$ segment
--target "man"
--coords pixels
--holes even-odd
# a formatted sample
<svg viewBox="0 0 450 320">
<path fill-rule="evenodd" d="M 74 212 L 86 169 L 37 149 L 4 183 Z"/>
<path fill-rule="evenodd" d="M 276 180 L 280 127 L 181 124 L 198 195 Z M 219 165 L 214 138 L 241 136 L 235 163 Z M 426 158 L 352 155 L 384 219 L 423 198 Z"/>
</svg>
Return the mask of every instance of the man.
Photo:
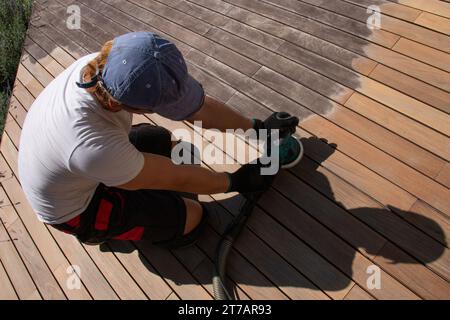
<svg viewBox="0 0 450 320">
<path fill-rule="evenodd" d="M 147 124 L 131 125 L 133 113 L 155 113 L 173 120 L 203 121 L 203 127 L 224 130 L 228 128 L 295 130 L 298 119 L 279 120 L 271 117 L 265 121 L 247 119 L 227 106 L 205 95 L 202 86 L 189 75 L 182 55 L 173 43 L 149 32 L 137 32 L 123 35 L 105 44 L 100 52 L 79 59 L 49 84 L 34 102 L 27 115 L 22 132 L 18 162 L 21 185 L 33 209 L 41 221 L 57 229 L 74 235 L 83 243 L 96 244 L 112 239 L 147 240 L 159 245 L 171 248 L 192 244 L 205 226 L 207 214 L 203 204 L 181 195 L 185 193 L 206 194 L 229 192 L 252 192 L 266 189 L 271 177 L 261 175 L 258 165 L 244 165 L 234 173 L 218 173 L 195 165 L 175 165 L 170 158 L 172 144 L 170 131 Z"/>
</svg>

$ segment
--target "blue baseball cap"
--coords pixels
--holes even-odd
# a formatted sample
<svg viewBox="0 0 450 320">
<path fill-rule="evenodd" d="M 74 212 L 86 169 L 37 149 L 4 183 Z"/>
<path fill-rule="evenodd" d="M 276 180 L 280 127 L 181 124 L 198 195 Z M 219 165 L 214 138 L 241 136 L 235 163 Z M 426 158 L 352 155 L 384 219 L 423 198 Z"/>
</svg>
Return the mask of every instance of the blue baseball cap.
<svg viewBox="0 0 450 320">
<path fill-rule="evenodd" d="M 185 61 L 181 53 L 173 43 L 152 32 L 133 32 L 115 38 L 104 68 L 99 80 L 110 94 L 121 103 L 134 108 L 147 110 L 173 120 L 183 120 L 188 118 L 200 109 L 203 103 L 205 94 L 202 85 L 189 75 Z"/>
</svg>

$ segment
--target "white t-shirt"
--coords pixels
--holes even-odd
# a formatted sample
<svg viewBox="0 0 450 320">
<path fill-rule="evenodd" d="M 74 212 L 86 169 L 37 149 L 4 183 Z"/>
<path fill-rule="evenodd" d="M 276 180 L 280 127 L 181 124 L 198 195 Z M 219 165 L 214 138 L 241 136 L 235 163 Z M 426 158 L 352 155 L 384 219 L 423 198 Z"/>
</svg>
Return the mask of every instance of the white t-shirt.
<svg viewBox="0 0 450 320">
<path fill-rule="evenodd" d="M 117 186 L 132 180 L 141 170 L 144 164 L 144 156 L 129 141 L 128 135 L 132 124 L 132 114 L 124 110 L 114 113 L 102 108 L 91 94 L 77 86 L 75 82 L 80 80 L 81 69 L 98 54 L 96 53 L 84 57 L 75 62 L 51 82 L 36 99 L 26 116 L 21 135 L 18 160 L 19 179 L 28 200 L 41 221 L 52 224 L 63 223 L 83 212 L 87 207 L 100 181 L 108 186 Z"/>
</svg>

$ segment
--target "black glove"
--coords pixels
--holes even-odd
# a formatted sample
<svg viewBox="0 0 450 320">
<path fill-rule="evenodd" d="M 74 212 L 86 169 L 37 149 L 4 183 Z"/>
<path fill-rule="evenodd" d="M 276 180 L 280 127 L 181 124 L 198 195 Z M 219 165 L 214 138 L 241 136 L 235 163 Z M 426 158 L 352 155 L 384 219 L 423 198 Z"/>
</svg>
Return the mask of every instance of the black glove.
<svg viewBox="0 0 450 320">
<path fill-rule="evenodd" d="M 228 192 L 250 193 L 266 191 L 270 186 L 275 176 L 276 175 L 261 175 L 261 169 L 262 165 L 260 163 L 256 164 L 246 164 L 233 173 L 228 173 L 230 181 L 230 185 L 227 191 Z"/>
<path fill-rule="evenodd" d="M 253 128 L 256 130 L 265 129 L 269 130 L 274 129 L 279 129 L 280 133 L 279 134 L 280 138 L 285 138 L 295 133 L 296 127 L 299 123 L 299 118 L 295 116 L 290 115 L 289 113 L 283 112 L 276 112 L 269 116 L 266 120 L 262 121 L 258 119 L 254 119 L 254 124 Z"/>
</svg>

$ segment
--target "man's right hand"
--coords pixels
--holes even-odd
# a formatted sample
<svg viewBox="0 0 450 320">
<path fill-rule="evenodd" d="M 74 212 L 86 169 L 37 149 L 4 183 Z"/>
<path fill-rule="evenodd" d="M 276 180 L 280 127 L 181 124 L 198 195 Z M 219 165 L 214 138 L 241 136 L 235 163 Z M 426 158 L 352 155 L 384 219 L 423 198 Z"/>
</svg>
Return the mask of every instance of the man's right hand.
<svg viewBox="0 0 450 320">
<path fill-rule="evenodd" d="M 275 176 L 276 175 L 261 175 L 261 164 L 246 164 L 233 173 L 228 173 L 230 184 L 227 192 L 249 193 L 266 191 L 270 186 Z"/>
</svg>

